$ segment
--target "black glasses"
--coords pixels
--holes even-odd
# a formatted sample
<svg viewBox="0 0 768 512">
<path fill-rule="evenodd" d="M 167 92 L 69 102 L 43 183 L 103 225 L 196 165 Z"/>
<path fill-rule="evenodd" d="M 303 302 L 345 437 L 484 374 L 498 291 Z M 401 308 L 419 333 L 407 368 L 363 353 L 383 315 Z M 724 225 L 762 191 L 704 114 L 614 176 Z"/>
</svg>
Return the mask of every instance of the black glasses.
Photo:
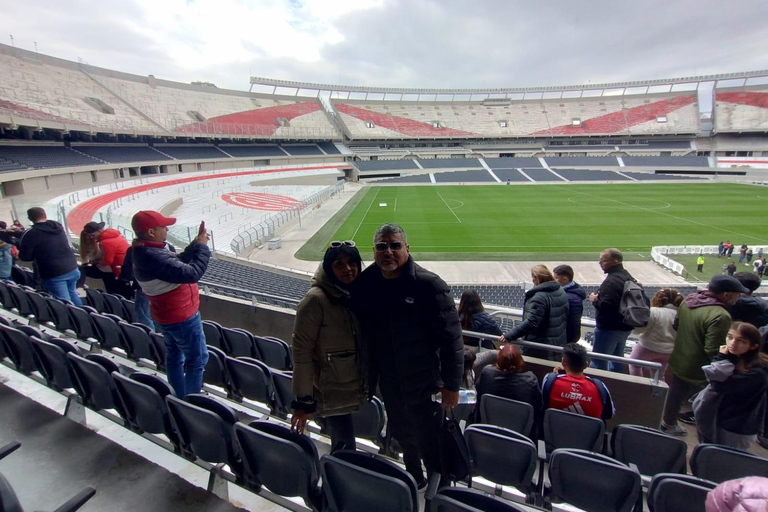
<svg viewBox="0 0 768 512">
<path fill-rule="evenodd" d="M 331 241 L 329 245 L 332 248 L 337 248 L 342 246 L 355 247 L 356 245 L 354 241 L 350 240 L 346 241 Z"/>
<path fill-rule="evenodd" d="M 393 242 L 378 242 L 374 244 L 375 250 L 379 252 L 385 252 L 388 248 L 394 251 L 400 250 L 404 247 L 404 243 L 399 241 Z"/>
</svg>

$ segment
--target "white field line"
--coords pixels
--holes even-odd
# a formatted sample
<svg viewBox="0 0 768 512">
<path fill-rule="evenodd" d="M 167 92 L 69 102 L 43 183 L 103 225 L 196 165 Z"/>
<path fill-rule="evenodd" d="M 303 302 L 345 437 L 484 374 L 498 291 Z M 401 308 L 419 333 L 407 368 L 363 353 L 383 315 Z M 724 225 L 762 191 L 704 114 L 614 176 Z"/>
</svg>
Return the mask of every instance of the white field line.
<svg viewBox="0 0 768 512">
<path fill-rule="evenodd" d="M 439 196 L 446 206 L 451 212 L 460 224 L 462 222 L 459 218 L 455 213 L 453 209 L 451 208 L 443 197 L 439 192 L 440 191 L 436 191 L 438 196 Z"/>
<path fill-rule="evenodd" d="M 381 190 L 381 188 L 378 188 L 365 213 L 360 222 L 351 239 L 354 240 L 358 232 L 371 208 L 371 207 L 375 202 L 376 198 L 378 194 Z"/>
</svg>

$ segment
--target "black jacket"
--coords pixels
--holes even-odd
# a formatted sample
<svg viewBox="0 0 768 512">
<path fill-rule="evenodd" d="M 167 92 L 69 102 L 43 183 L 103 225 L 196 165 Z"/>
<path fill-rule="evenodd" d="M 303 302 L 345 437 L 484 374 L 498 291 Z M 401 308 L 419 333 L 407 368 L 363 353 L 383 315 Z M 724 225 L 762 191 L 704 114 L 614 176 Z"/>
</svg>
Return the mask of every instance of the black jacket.
<svg viewBox="0 0 768 512">
<path fill-rule="evenodd" d="M 596 326 L 600 329 L 622 331 L 630 331 L 634 328 L 623 323 L 622 318 L 619 312 L 619 306 L 623 291 L 624 283 L 633 278 L 624 268 L 621 263 L 608 269 L 606 273 L 606 277 L 600 286 L 598 292 L 598 299 L 593 303 L 596 313 Z"/>
<path fill-rule="evenodd" d="M 713 391 L 723 396 L 718 410 L 717 417 L 717 426 L 735 434 L 748 435 L 753 435 L 760 432 L 764 422 L 766 402 L 766 391 L 768 391 L 768 370 L 763 366 L 756 366 L 743 373 L 736 369 L 732 375 L 722 382 L 710 382 Z M 712 361 L 727 359 L 737 365 L 738 361 L 738 356 L 717 354 Z"/>
<path fill-rule="evenodd" d="M 568 314 L 566 326 L 566 337 L 567 343 L 577 342 L 581 336 L 581 319 L 583 312 L 583 302 L 586 298 L 586 292 L 579 284 L 574 282 L 570 287 L 564 289 L 568 302 Z"/>
<path fill-rule="evenodd" d="M 363 336 L 369 350 L 371 377 L 369 389 L 374 392 L 377 381 L 386 400 L 402 400 L 411 405 L 427 400 L 442 387 L 455 391 L 459 391 L 463 373 L 463 344 L 461 328 L 454 301 L 446 283 L 436 275 L 420 267 L 409 257 L 401 276 L 395 279 L 385 279 L 377 265 L 369 266 L 352 285 L 352 307 L 359 319 Z"/>
<path fill-rule="evenodd" d="M 54 220 L 48 220 L 33 224 L 32 228 L 26 231 L 23 236 L 20 244 L 19 259 L 26 261 L 34 261 L 41 279 L 51 279 L 68 273 L 78 268 L 76 256 L 62 225 Z"/>
<path fill-rule="evenodd" d="M 768 324 L 768 302 L 761 297 L 747 296 L 742 296 L 728 309 L 733 321 L 741 321 L 749 323 L 759 328 Z"/>
<path fill-rule="evenodd" d="M 468 330 L 498 336 L 502 335 L 502 332 L 497 321 L 488 313 L 486 311 L 482 311 L 473 315 Z M 478 346 L 479 339 L 477 338 L 467 336 L 464 340 L 465 344 L 472 346 Z"/>
<path fill-rule="evenodd" d="M 568 300 L 560 284 L 555 281 L 548 281 L 532 288 L 525 293 L 523 320 L 510 331 L 504 335 L 506 339 L 511 340 L 522 338 L 528 341 L 532 341 L 551 345 L 562 346 L 566 344 L 566 324 L 568 312 Z"/>
<path fill-rule="evenodd" d="M 485 366 L 476 382 L 477 400 L 479 405 L 483 394 L 490 394 L 527 403 L 533 407 L 534 411 L 535 424 L 538 424 L 542 413 L 542 393 L 539 381 L 531 371 L 519 372 L 512 371 L 505 373 L 494 366 Z"/>
</svg>

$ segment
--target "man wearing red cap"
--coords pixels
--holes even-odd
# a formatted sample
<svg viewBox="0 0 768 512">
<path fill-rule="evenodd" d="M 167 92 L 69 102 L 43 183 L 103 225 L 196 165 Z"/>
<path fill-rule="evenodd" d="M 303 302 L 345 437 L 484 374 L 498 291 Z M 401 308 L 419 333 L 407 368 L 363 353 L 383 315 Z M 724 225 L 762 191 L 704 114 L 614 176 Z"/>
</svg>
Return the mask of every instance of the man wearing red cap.
<svg viewBox="0 0 768 512">
<path fill-rule="evenodd" d="M 132 227 L 137 237 L 133 242 L 133 265 L 134 277 L 149 299 L 151 316 L 159 325 L 165 337 L 167 378 L 179 398 L 187 394 L 200 392 L 202 388 L 203 372 L 208 359 L 208 355 L 199 310 L 199 295 L 197 283 L 206 271 L 210 256 L 210 251 L 207 246 L 209 238 L 203 221 L 197 236 L 183 252 L 177 255 L 166 248 L 167 228 L 176 222 L 176 218 L 168 218 L 155 211 L 140 211 L 132 218 Z"/>
</svg>

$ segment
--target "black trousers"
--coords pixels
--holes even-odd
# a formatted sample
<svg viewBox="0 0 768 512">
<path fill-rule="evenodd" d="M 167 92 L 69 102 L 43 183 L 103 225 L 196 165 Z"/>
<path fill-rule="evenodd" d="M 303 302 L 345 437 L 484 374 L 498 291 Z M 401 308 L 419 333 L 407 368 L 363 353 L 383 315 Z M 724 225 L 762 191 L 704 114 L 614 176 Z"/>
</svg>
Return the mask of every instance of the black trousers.
<svg viewBox="0 0 768 512">
<path fill-rule="evenodd" d="M 393 438 L 397 440 L 403 450 L 403 457 L 406 469 L 413 477 L 418 485 L 426 480 L 422 468 L 422 459 L 429 475 L 436 473 L 442 474 L 442 468 L 440 457 L 439 435 L 445 415 L 440 404 L 429 400 L 422 401 L 413 405 L 408 405 L 402 397 L 389 397 L 383 392 L 388 419 L 388 426 Z"/>
<path fill-rule="evenodd" d="M 324 419 L 331 438 L 331 453 L 341 450 L 356 450 L 356 444 L 354 430 L 354 426 L 351 413 L 342 415 L 325 417 Z"/>
</svg>

